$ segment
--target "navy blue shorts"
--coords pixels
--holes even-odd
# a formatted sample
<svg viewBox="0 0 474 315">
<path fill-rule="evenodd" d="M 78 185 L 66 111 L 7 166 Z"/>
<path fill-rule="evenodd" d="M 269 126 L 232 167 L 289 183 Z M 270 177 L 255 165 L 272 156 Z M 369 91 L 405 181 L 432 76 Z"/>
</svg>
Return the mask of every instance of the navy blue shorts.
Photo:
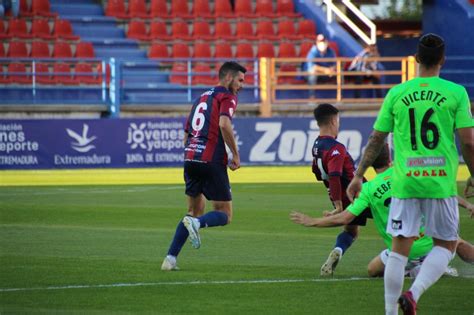
<svg viewBox="0 0 474 315">
<path fill-rule="evenodd" d="M 367 219 L 369 219 L 373 218 L 370 208 L 366 208 L 362 213 L 354 218 L 348 225 L 352 225 L 365 226 L 367 222 Z"/>
<path fill-rule="evenodd" d="M 185 161 L 184 164 L 184 176 L 186 188 L 185 192 L 187 196 L 195 197 L 202 193 L 208 200 L 217 201 L 232 201 L 231 189 L 227 172 L 227 166 L 223 164 L 211 163 L 204 163 Z"/>
</svg>

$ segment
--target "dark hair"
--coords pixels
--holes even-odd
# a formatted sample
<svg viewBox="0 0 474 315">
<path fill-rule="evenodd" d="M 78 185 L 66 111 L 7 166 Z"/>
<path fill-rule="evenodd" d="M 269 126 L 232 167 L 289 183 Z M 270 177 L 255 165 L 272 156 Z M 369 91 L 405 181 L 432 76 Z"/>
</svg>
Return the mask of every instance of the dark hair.
<svg viewBox="0 0 474 315">
<path fill-rule="evenodd" d="M 379 154 L 372 164 L 372 167 L 376 169 L 385 167 L 389 165 L 391 161 L 390 156 L 390 152 L 389 147 L 387 143 L 385 143 L 385 144 L 382 148 Z"/>
<path fill-rule="evenodd" d="M 421 37 L 418 44 L 417 57 L 419 63 L 425 66 L 430 67 L 439 64 L 444 56 L 445 49 L 444 40 L 439 36 L 435 34 L 430 33 Z"/>
<path fill-rule="evenodd" d="M 329 123 L 329 122 L 331 118 L 339 113 L 338 109 L 332 105 L 327 103 L 322 103 L 315 108 L 313 113 L 315 118 L 319 126 Z"/>
<path fill-rule="evenodd" d="M 219 72 L 219 80 L 221 80 L 225 78 L 225 77 L 229 72 L 233 74 L 231 75 L 234 76 L 239 72 L 246 73 L 247 69 L 238 63 L 233 61 L 229 61 L 227 62 L 226 62 L 220 67 Z"/>
</svg>

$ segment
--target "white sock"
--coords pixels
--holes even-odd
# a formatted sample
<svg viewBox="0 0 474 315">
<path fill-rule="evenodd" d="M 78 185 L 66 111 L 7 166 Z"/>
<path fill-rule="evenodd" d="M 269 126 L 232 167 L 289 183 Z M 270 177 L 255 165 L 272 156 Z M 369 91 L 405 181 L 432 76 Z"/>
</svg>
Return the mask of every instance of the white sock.
<svg viewBox="0 0 474 315">
<path fill-rule="evenodd" d="M 334 250 L 336 250 L 340 252 L 341 257 L 342 259 L 343 252 L 342 248 L 338 247 L 335 247 Z"/>
<path fill-rule="evenodd" d="M 385 268 L 384 275 L 385 301 L 385 307 L 386 315 L 398 315 L 398 299 L 401 295 L 404 279 L 405 267 L 409 258 L 394 252 L 390 252 Z"/>
<path fill-rule="evenodd" d="M 416 302 L 418 301 L 421 295 L 443 275 L 449 263 L 452 258 L 452 253 L 448 249 L 439 246 L 435 246 L 428 255 L 423 262 L 419 273 L 410 289 Z"/>
<path fill-rule="evenodd" d="M 176 256 L 171 255 L 167 255 L 167 259 L 173 263 L 176 263 Z"/>
</svg>

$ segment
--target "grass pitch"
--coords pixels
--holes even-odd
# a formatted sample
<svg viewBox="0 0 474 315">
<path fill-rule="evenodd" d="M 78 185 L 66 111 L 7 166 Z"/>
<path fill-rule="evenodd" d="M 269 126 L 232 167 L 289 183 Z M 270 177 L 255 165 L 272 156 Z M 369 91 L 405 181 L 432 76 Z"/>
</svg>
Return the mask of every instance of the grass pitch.
<svg viewBox="0 0 474 315">
<path fill-rule="evenodd" d="M 183 184 L 107 186 L 0 187 L 0 314 L 129 314 L 133 313 L 168 314 L 383 314 L 383 279 L 367 279 L 366 264 L 383 249 L 383 242 L 376 234 L 372 222 L 362 229 L 360 237 L 343 258 L 333 278 L 320 278 L 319 269 L 334 244 L 339 228 L 319 229 L 297 226 L 288 220 L 290 210 L 297 209 L 319 217 L 330 205 L 324 186 L 312 183 L 275 183 L 271 184 L 233 184 L 234 220 L 230 226 L 201 230 L 202 248 L 196 251 L 187 243 L 178 260 L 181 272 L 161 272 L 160 267 L 178 222 L 185 213 Z M 473 314 L 474 267 L 456 259 L 452 263 L 460 272 L 460 278 L 443 278 L 423 296 L 419 304 L 419 314 Z M 474 222 L 469 219 L 465 210 L 461 209 L 461 234 L 466 240 L 474 241 Z"/>
</svg>

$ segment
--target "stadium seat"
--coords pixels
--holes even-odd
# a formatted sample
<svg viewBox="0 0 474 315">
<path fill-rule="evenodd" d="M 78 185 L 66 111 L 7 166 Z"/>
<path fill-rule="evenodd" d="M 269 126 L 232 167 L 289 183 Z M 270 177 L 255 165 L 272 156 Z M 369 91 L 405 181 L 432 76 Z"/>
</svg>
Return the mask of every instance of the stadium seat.
<svg viewBox="0 0 474 315">
<path fill-rule="evenodd" d="M 335 54 L 337 57 L 340 56 L 339 48 L 337 42 L 333 41 L 328 41 L 328 47 L 332 49 L 335 53 Z"/>
<path fill-rule="evenodd" d="M 91 63 L 78 63 L 75 67 L 75 74 L 74 79 L 76 83 L 81 84 L 86 84 L 90 85 L 95 84 L 99 84 L 101 79 L 97 77 L 97 73 L 96 72 L 95 74 Z"/>
<path fill-rule="evenodd" d="M 231 40 L 235 38 L 234 34 L 233 36 L 231 25 L 228 21 L 217 21 L 215 24 L 215 28 L 214 37 L 217 39 Z"/>
<path fill-rule="evenodd" d="M 293 43 L 291 42 L 284 42 L 280 44 L 279 48 L 278 57 L 281 58 L 297 58 L 296 49 Z"/>
<path fill-rule="evenodd" d="M 256 0 L 256 5 L 255 14 L 260 17 L 268 17 L 273 18 L 280 17 L 274 12 L 273 7 L 273 1 L 269 0 Z"/>
<path fill-rule="evenodd" d="M 7 28 L 6 28 L 3 20 L 0 20 L 0 40 L 5 39 L 10 39 L 12 37 L 11 35 L 7 33 Z"/>
<path fill-rule="evenodd" d="M 293 20 L 283 20 L 278 22 L 278 37 L 281 39 L 289 39 L 294 40 L 299 39 L 302 37 L 300 35 L 296 33 L 295 25 Z"/>
<path fill-rule="evenodd" d="M 51 75 L 51 73 L 49 69 L 49 65 L 45 63 L 36 63 L 35 66 L 35 82 L 41 84 L 46 84 L 51 85 L 55 84 L 55 80 L 54 79 Z"/>
<path fill-rule="evenodd" d="M 175 39 L 187 40 L 191 40 L 193 39 L 189 34 L 189 30 L 187 22 L 186 22 L 179 20 L 174 20 L 172 24 L 172 37 Z"/>
<path fill-rule="evenodd" d="M 182 63 L 180 62 L 178 63 L 174 63 L 171 70 L 170 77 L 170 83 L 185 85 L 189 84 L 188 83 L 188 77 L 187 72 L 188 72 L 186 63 Z"/>
<path fill-rule="evenodd" d="M 32 36 L 28 31 L 28 27 L 25 19 L 17 18 L 13 18 L 9 20 L 8 34 L 12 37 L 27 39 L 32 38 Z"/>
<path fill-rule="evenodd" d="M 235 16 L 232 10 L 232 8 L 229 0 L 215 0 L 214 2 L 215 6 L 214 11 L 215 18 L 234 18 Z"/>
<path fill-rule="evenodd" d="M 245 58 L 250 59 L 255 57 L 254 53 L 253 46 L 252 44 L 243 42 L 239 42 L 237 45 L 236 50 L 236 58 Z"/>
<path fill-rule="evenodd" d="M 19 12 L 19 16 L 22 17 L 32 17 L 33 15 L 32 11 L 31 13 L 31 8 L 29 5 L 28 0 L 20 0 Z"/>
<path fill-rule="evenodd" d="M 148 13 L 145 0 L 129 0 L 129 8 L 128 6 L 129 12 L 129 16 L 132 18 L 149 18 L 150 16 Z"/>
<path fill-rule="evenodd" d="M 240 18 L 255 18 L 256 16 L 254 12 L 253 13 L 252 2 L 251 0 L 236 0 L 235 3 L 235 15 Z"/>
<path fill-rule="evenodd" d="M 206 64 L 200 63 L 196 65 L 195 65 L 193 69 L 192 82 L 193 85 L 197 85 L 201 84 L 206 85 L 213 85 L 217 83 L 216 77 L 214 73 L 212 73 L 212 70 L 209 64 Z"/>
<path fill-rule="evenodd" d="M 244 85 L 254 85 L 256 82 L 254 72 L 253 74 L 254 68 L 254 63 L 252 62 L 247 62 L 242 64 L 246 69 L 247 71 L 245 75 Z"/>
<path fill-rule="evenodd" d="M 188 45 L 183 43 L 174 43 L 172 47 L 172 52 L 171 57 L 174 58 L 190 58 L 191 56 Z"/>
<path fill-rule="evenodd" d="M 302 39 L 303 38 L 315 40 L 316 36 L 316 31 L 317 31 L 315 22 L 307 19 L 303 19 L 298 22 L 298 33 Z"/>
<path fill-rule="evenodd" d="M 111 71 L 110 66 L 107 62 L 105 65 L 105 82 L 107 86 L 109 86 L 111 78 Z M 104 80 L 104 75 L 103 70 L 102 63 L 99 63 L 97 70 L 98 78 L 98 82 L 102 84 Z"/>
<path fill-rule="evenodd" d="M 285 42 L 280 44 L 279 48 L 278 57 L 281 58 L 296 58 L 297 56 L 295 47 L 292 42 Z M 294 76 L 278 76 L 278 81 L 277 79 L 278 84 L 298 84 L 303 82 Z M 281 63 L 279 69 L 280 72 L 294 72 L 298 71 L 297 66 L 294 62 L 292 63 Z"/>
<path fill-rule="evenodd" d="M 230 44 L 225 42 L 221 43 L 216 43 L 215 48 L 215 58 L 226 58 L 230 59 L 233 58 L 232 48 Z"/>
<path fill-rule="evenodd" d="M 32 14 L 35 16 L 41 16 L 54 18 L 58 16 L 58 14 L 50 11 L 50 4 L 49 0 L 35 0 L 33 1 L 32 2 Z"/>
<path fill-rule="evenodd" d="M 4 43 L 0 42 L 0 58 L 4 58 L 6 55 L 5 49 L 3 44 Z"/>
<path fill-rule="evenodd" d="M 193 15 L 189 13 L 188 0 L 172 0 L 171 3 L 171 17 L 173 18 L 192 19 Z"/>
<path fill-rule="evenodd" d="M 274 30 L 273 23 L 271 20 L 264 19 L 257 21 L 257 26 L 256 33 L 257 37 L 261 40 L 263 39 L 272 40 L 276 40 L 279 38 L 276 35 Z"/>
<path fill-rule="evenodd" d="M 213 35 L 212 35 L 209 23 L 205 21 L 195 21 L 193 25 L 193 37 L 194 39 L 203 40 L 209 40 L 213 39 Z"/>
<path fill-rule="evenodd" d="M 32 21 L 32 25 L 31 32 L 33 37 L 47 40 L 51 40 L 55 39 L 55 36 L 51 34 L 50 28 L 49 25 L 49 21 L 46 19 L 35 19 Z"/>
<path fill-rule="evenodd" d="M 274 46 L 272 43 L 266 42 L 261 42 L 258 44 L 257 57 L 258 58 L 263 58 L 265 57 L 269 58 L 273 58 L 275 57 Z"/>
<path fill-rule="evenodd" d="M 193 13 L 195 18 L 213 18 L 214 16 L 210 9 L 208 0 L 195 0 L 193 6 Z"/>
<path fill-rule="evenodd" d="M 29 72 L 27 72 L 25 64 L 16 62 L 13 62 L 8 65 L 9 79 L 11 83 L 24 84 L 31 84 L 32 80 L 31 76 Z"/>
<path fill-rule="evenodd" d="M 305 41 L 301 43 L 299 53 L 299 57 L 302 58 L 306 58 L 308 53 L 314 44 L 314 41 Z"/>
<path fill-rule="evenodd" d="M 169 18 L 169 12 L 167 2 L 166 0 L 152 0 L 150 6 L 150 14 L 152 18 Z"/>
<path fill-rule="evenodd" d="M 34 58 L 50 58 L 51 56 L 48 43 L 40 41 L 33 41 L 31 45 L 31 57 Z"/>
<path fill-rule="evenodd" d="M 55 22 L 54 29 L 54 34 L 56 38 L 68 40 L 79 40 L 80 38 L 81 37 L 73 34 L 73 30 L 71 24 L 68 20 L 57 19 Z"/>
<path fill-rule="evenodd" d="M 254 35 L 254 32 L 253 27 L 251 22 L 247 20 L 243 20 L 245 21 L 239 21 L 236 26 L 236 36 L 239 40 L 243 39 L 252 40 L 256 40 L 259 38 L 258 37 Z"/>
<path fill-rule="evenodd" d="M 155 43 L 151 45 L 148 57 L 151 58 L 170 58 L 169 51 L 168 53 L 168 48 L 166 44 L 159 43 Z"/>
<path fill-rule="evenodd" d="M 93 45 L 89 42 L 81 42 L 76 44 L 76 58 L 95 58 L 95 54 Z"/>
<path fill-rule="evenodd" d="M 150 25 L 150 35 L 149 35 L 151 40 L 172 40 L 172 36 L 169 35 L 167 29 L 166 23 L 162 21 L 153 21 Z"/>
<path fill-rule="evenodd" d="M 130 15 L 128 15 L 125 7 L 124 0 L 108 0 L 105 12 L 105 15 L 115 17 L 121 19 L 128 19 Z"/>
<path fill-rule="evenodd" d="M 196 58 L 212 58 L 211 45 L 210 47 L 209 42 L 204 42 L 206 43 L 196 43 L 194 46 L 194 52 L 193 57 Z"/>
<path fill-rule="evenodd" d="M 58 42 L 58 41 L 54 43 L 53 56 L 55 58 L 72 58 L 73 56 L 70 44 L 66 42 Z"/>
<path fill-rule="evenodd" d="M 148 32 L 144 21 L 142 20 L 132 20 L 128 25 L 127 37 L 130 38 L 139 40 L 143 41 L 147 41 L 150 40 L 150 35 L 149 37 Z"/>
<path fill-rule="evenodd" d="M 28 49 L 26 43 L 24 42 L 14 41 L 10 41 L 9 43 L 9 47 L 7 57 L 16 58 L 24 58 L 29 57 Z"/>
<path fill-rule="evenodd" d="M 277 0 L 276 11 L 278 15 L 287 17 L 292 18 L 301 17 L 300 13 L 295 12 L 293 0 Z"/>
<path fill-rule="evenodd" d="M 53 76 L 56 84 L 70 85 L 74 85 L 77 84 L 72 75 L 70 65 L 66 63 L 64 63 L 58 62 L 60 63 L 55 63 L 53 66 L 53 71 L 54 75 Z"/>
</svg>

